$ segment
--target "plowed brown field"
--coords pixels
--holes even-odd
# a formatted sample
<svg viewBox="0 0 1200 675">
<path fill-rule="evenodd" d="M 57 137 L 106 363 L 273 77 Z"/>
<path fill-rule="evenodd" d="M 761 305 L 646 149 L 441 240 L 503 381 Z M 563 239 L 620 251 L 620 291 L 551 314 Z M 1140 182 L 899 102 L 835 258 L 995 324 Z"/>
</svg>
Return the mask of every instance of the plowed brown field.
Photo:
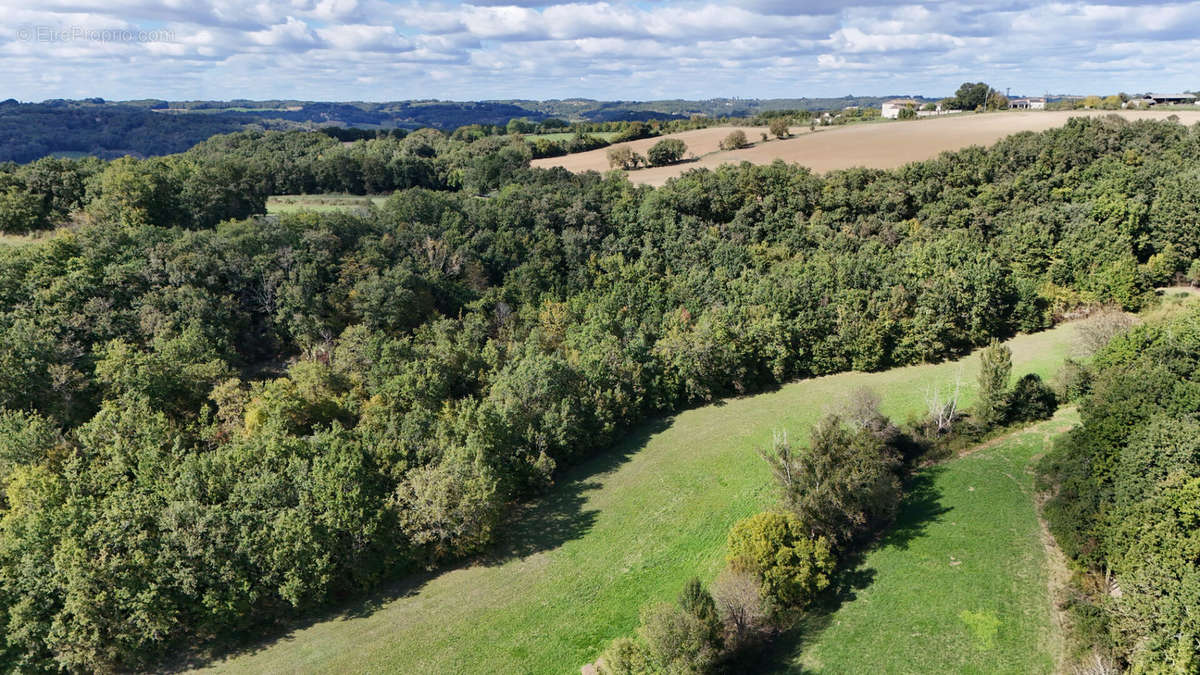
<svg viewBox="0 0 1200 675">
<path fill-rule="evenodd" d="M 806 166 L 818 172 L 855 167 L 891 168 L 937 156 L 941 152 L 977 145 L 989 145 L 1008 135 L 1024 131 L 1040 131 L 1062 125 L 1072 116 L 1118 114 L 1130 119 L 1164 119 L 1175 113 L 1186 125 L 1200 121 L 1200 110 L 1156 111 L 1012 111 L 982 114 L 968 113 L 903 122 L 881 122 L 822 128 L 811 134 L 806 127 L 793 128 L 794 137 L 781 140 L 759 141 L 765 128 L 741 127 L 755 145 L 741 150 L 718 151 L 718 142 L 733 130 L 729 127 L 716 127 L 673 134 L 688 144 L 688 154 L 699 156 L 696 160 L 666 167 L 654 167 L 627 172 L 632 181 L 656 186 L 692 168 L 712 168 L 722 164 L 746 161 L 757 164 L 769 163 L 777 159 Z M 609 171 L 605 148 L 560 157 L 535 160 L 532 165 L 542 167 L 562 166 L 572 171 Z M 650 138 L 627 143 L 637 152 L 644 154 L 660 138 Z"/>
</svg>

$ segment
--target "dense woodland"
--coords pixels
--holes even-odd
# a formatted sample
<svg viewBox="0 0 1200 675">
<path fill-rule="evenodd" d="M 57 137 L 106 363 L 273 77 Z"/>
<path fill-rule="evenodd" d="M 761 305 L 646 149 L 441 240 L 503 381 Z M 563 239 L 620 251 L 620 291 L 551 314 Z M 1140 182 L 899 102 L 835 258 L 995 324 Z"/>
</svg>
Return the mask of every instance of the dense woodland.
<svg viewBox="0 0 1200 675">
<path fill-rule="evenodd" d="M 383 581 L 482 551 L 492 542 L 514 500 L 534 498 L 563 467 L 602 451 L 640 420 L 717 398 L 772 387 L 794 378 L 944 359 L 1019 331 L 1038 331 L 1083 305 L 1111 302 L 1135 310 L 1199 256 L 1200 128 L 1164 122 L 1076 119 L 1059 129 L 1010 137 L 990 149 L 972 148 L 892 171 L 848 170 L 822 177 L 783 163 L 693 171 L 659 189 L 634 186 L 622 176 L 528 169 L 528 144 L 508 136 L 459 141 L 434 131 L 344 145 L 322 134 L 245 133 L 216 137 L 181 155 L 151 160 L 44 160 L 4 172 L 6 212 L 21 204 L 44 224 L 74 219 L 77 225 L 41 242 L 0 249 L 0 591 L 6 667 L 34 670 L 147 668 L 197 642 L 260 634 L 265 626 L 378 587 Z M 392 192 L 385 205 L 368 213 L 257 217 L 268 194 L 327 191 Z"/>
<path fill-rule="evenodd" d="M 1081 568 L 1067 607 L 1085 644 L 1095 648 L 1101 663 L 1128 666 L 1133 673 L 1191 673 L 1200 669 L 1200 551 L 1200 352 L 1200 312 L 1192 311 L 1174 318 L 1139 326 L 1116 338 L 1073 378 L 1081 399 L 1082 424 L 1065 437 L 1040 466 L 1041 480 L 1055 495 L 1044 508 L 1050 527 L 1060 546 Z"/>
<path fill-rule="evenodd" d="M 516 132 L 533 133 L 623 131 L 632 124 L 670 131 L 725 124 L 732 120 L 757 120 L 786 111 L 806 118 L 813 105 L 827 104 L 838 110 L 856 99 L 795 99 L 742 102 L 735 106 L 723 101 L 692 102 L 506 101 L 453 102 L 449 101 L 352 102 L 260 101 L 169 101 L 154 99 L 114 102 L 97 99 L 71 100 L 56 99 L 31 104 L 10 99 L 0 102 L 0 161 L 28 162 L 44 157 L 86 155 L 110 159 L 127 155 L 146 157 L 178 153 L 216 135 L 240 131 L 285 130 L 319 130 L 345 140 L 404 134 L 420 128 L 440 129 L 448 134 L 460 130 L 460 140 Z M 560 150 L 542 156 L 595 147 L 561 144 Z M 661 112 L 688 109 L 693 113 Z M 880 99 L 870 99 L 872 111 Z M 634 133 L 626 139 L 642 137 Z"/>
</svg>

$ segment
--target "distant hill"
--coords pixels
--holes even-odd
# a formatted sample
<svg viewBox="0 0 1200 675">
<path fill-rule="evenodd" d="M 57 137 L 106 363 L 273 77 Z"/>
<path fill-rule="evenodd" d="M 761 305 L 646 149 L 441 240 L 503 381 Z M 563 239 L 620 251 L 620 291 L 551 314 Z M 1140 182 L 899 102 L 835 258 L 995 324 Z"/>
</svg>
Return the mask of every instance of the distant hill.
<svg viewBox="0 0 1200 675">
<path fill-rule="evenodd" d="M 89 155 L 110 158 L 126 155 L 147 156 L 177 153 L 212 136 L 250 128 L 271 129 L 342 127 L 365 129 L 412 129 L 432 127 L 448 131 L 471 124 L 502 125 L 517 117 L 536 122 L 555 117 L 570 122 L 601 122 L 686 119 L 693 117 L 751 117 L 769 110 L 838 110 L 850 106 L 876 106 L 891 96 L 861 97 L 850 96 L 839 98 L 737 99 L 634 101 L 599 101 L 588 99 L 537 100 L 502 100 L 467 102 L 420 100 L 389 102 L 318 102 L 294 100 L 169 101 L 160 99 L 112 102 L 97 98 L 78 100 L 53 99 L 38 103 L 0 102 L 0 161 L 26 162 L 52 154 Z"/>
</svg>

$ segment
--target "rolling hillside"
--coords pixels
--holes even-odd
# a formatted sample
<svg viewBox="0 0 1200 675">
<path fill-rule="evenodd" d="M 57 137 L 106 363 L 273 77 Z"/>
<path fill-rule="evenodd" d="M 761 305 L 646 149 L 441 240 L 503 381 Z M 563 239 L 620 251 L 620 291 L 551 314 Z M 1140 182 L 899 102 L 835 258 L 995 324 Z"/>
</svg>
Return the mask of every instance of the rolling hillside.
<svg viewBox="0 0 1200 675">
<path fill-rule="evenodd" d="M 989 145 L 1011 134 L 1026 131 L 1040 131 L 1062 125 L 1070 118 L 1085 115 L 1119 114 L 1130 119 L 1164 119 L 1174 114 L 1187 124 L 1200 121 L 1200 111 L 1158 111 L 1035 111 L 956 115 L 905 122 L 859 124 L 819 129 L 809 134 L 807 128 L 793 129 L 793 133 L 803 132 L 788 139 L 759 142 L 748 148 L 731 151 L 718 151 L 717 144 L 732 129 L 723 127 L 673 134 L 688 143 L 689 153 L 699 156 L 698 160 L 665 167 L 653 167 L 629 172 L 630 181 L 657 186 L 685 171 L 695 168 L 713 168 L 722 164 L 747 161 L 756 164 L 767 164 L 777 159 L 806 166 L 818 172 L 857 167 L 885 169 L 935 157 L 940 153 L 975 145 Z M 535 160 L 532 165 L 541 167 L 562 166 L 573 171 L 606 171 L 610 169 L 604 148 L 560 157 Z M 630 146 L 641 153 L 659 139 L 646 139 Z M 750 141 L 757 141 L 765 128 L 747 128 Z"/>
<path fill-rule="evenodd" d="M 403 584 L 382 595 L 208 667 L 220 672 L 288 672 L 567 673 L 594 658 L 609 640 L 634 629 L 639 606 L 649 601 L 674 597 L 685 578 L 695 574 L 710 580 L 723 561 L 725 536 L 730 524 L 775 500 L 766 466 L 756 453 L 779 429 L 803 439 L 810 425 L 856 387 L 869 386 L 882 395 L 884 413 L 899 419 L 921 412 L 927 388 L 962 377 L 966 403 L 972 400 L 977 362 L 974 355 L 961 361 L 901 368 L 879 373 L 848 373 L 791 383 L 774 392 L 721 402 L 642 427 L 622 445 L 564 475 L 548 496 L 519 516 L 504 546 L 488 559 Z M 1053 373 L 1068 353 L 1074 330 L 1064 325 L 1053 330 L 1012 339 L 1014 373 Z"/>
</svg>

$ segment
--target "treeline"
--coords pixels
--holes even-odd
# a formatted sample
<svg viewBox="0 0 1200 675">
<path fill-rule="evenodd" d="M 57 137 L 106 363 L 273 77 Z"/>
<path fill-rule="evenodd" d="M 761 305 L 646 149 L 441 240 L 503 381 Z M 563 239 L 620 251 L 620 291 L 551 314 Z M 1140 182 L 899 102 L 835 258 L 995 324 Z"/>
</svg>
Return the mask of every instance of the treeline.
<svg viewBox="0 0 1200 675">
<path fill-rule="evenodd" d="M 195 144 L 215 135 L 239 131 L 260 120 L 243 115 L 233 114 L 220 116 L 204 115 L 175 116 L 153 112 L 140 107 L 79 102 L 53 101 L 37 104 L 22 104 L 10 100 L 0 103 L 0 161 L 28 162 L 55 153 L 73 153 L 112 158 L 128 154 L 148 156 L 183 152 Z"/>
<path fill-rule="evenodd" d="M 415 187 L 483 193 L 501 186 L 515 171 L 526 169 L 532 153 L 519 137 L 493 137 L 470 142 L 452 139 L 430 128 L 400 137 L 391 134 L 345 144 L 327 133 L 250 131 L 213 137 L 182 154 L 141 160 L 129 156 L 107 162 L 93 158 L 73 159 L 47 157 L 25 165 L 0 164 L 0 233 L 22 233 L 51 228 L 82 214 L 98 222 L 149 223 L 165 227 L 208 228 L 222 221 L 265 213 L 266 198 L 271 195 L 324 193 L 381 194 Z"/>
<path fill-rule="evenodd" d="M 1040 483 L 1054 495 L 1045 505 L 1045 516 L 1060 547 L 1077 565 L 1072 594 L 1063 602 L 1084 649 L 1091 648 L 1090 662 L 1116 671 L 1119 667 L 1135 673 L 1190 673 L 1200 668 L 1200 618 L 1196 613 L 1200 583 L 1200 404 L 1200 313 L 1193 310 L 1179 316 L 1138 326 L 1116 337 L 1096 355 L 1088 367 L 1076 370 L 1074 378 L 1083 423 L 1064 438 L 1039 466 Z"/>
<path fill-rule="evenodd" d="M 102 99 L 68 100 L 57 99 L 36 103 L 21 103 L 11 99 L 0 102 L 0 162 L 30 162 L 46 156 L 93 156 L 108 160 L 126 155 L 148 157 L 179 153 L 216 135 L 246 131 L 277 130 L 316 130 L 349 142 L 381 136 L 401 136 L 415 129 L 435 129 L 466 142 L 488 136 L 574 132 L 584 136 L 604 132 L 621 132 L 632 124 L 650 125 L 664 133 L 736 123 L 780 111 L 753 113 L 744 110 L 700 116 L 687 116 L 621 108 L 596 110 L 598 117 L 574 124 L 537 110 L 533 103 L 413 101 L 385 103 L 334 103 L 291 101 L 169 101 L 154 99 L 110 103 Z M 810 114 L 806 111 L 789 111 L 800 117 Z"/>
<path fill-rule="evenodd" d="M 603 449 L 645 417 L 807 376 L 943 359 L 1017 331 L 1039 330 L 1079 305 L 1106 301 L 1137 309 L 1196 257 L 1200 129 L 1164 122 L 1082 119 L 1043 134 L 1025 134 L 893 171 L 851 170 L 820 177 L 784 163 L 689 172 L 660 189 L 634 186 L 622 177 L 527 169 L 528 151 L 507 137 L 461 143 L 432 132 L 344 145 L 322 135 L 242 134 L 215 139 L 178 158 L 108 164 L 96 175 L 122 185 L 128 168 L 158 190 L 102 190 L 86 207 L 93 222 L 36 244 L 0 249 L 0 507 L 0 605 L 5 632 L 3 663 L 14 669 L 145 669 L 186 644 L 261 633 L 262 627 L 378 586 L 384 579 L 479 552 L 490 544 L 509 503 L 541 491 L 561 468 Z M 129 195 L 173 196 L 172 163 L 243 165 L 255 194 L 302 191 L 306 180 L 343 191 L 389 167 L 425 166 L 441 190 L 409 187 L 366 215 L 316 214 L 228 221 L 198 230 L 206 221 Z"/>
</svg>

